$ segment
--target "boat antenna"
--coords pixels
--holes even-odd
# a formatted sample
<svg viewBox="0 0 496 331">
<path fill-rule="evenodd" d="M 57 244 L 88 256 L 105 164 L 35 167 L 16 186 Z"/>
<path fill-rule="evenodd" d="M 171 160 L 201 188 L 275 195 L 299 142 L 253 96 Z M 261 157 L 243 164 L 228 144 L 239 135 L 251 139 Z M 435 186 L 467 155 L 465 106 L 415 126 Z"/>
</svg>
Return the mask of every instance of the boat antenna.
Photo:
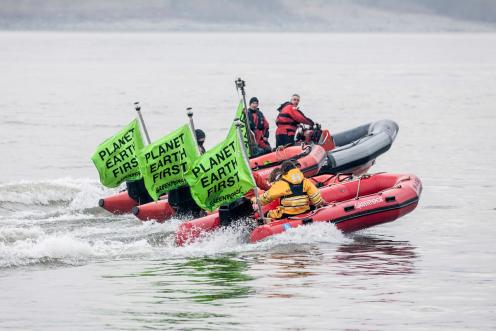
<svg viewBox="0 0 496 331">
<path fill-rule="evenodd" d="M 143 129 L 148 144 L 152 143 L 151 142 L 145 123 L 140 110 L 141 110 L 141 106 L 139 101 L 133 103 L 136 111 L 138 115 L 139 120 Z"/>
</svg>

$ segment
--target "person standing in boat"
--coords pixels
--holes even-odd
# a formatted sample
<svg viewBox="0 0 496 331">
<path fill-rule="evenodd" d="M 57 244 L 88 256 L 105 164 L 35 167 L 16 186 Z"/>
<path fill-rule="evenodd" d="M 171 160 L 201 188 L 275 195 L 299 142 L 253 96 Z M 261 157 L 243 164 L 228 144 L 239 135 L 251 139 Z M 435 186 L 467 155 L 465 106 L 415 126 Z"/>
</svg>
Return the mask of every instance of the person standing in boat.
<svg viewBox="0 0 496 331">
<path fill-rule="evenodd" d="M 203 130 L 199 129 L 195 129 L 195 134 L 200 154 L 204 154 L 206 151 L 206 150 L 203 145 L 204 145 L 204 143 L 206 136 Z"/>
<path fill-rule="evenodd" d="M 133 181 L 127 181 L 126 184 L 126 189 L 129 197 L 136 201 L 139 205 L 145 204 L 153 201 L 153 199 L 149 194 L 144 183 L 144 180 L 145 179 L 141 178 Z"/>
<path fill-rule="evenodd" d="M 281 166 L 281 174 L 271 186 L 260 198 L 261 205 L 266 205 L 280 197 L 280 206 L 267 212 L 267 217 L 274 219 L 279 219 L 304 213 L 310 210 L 312 205 L 318 208 L 327 204 L 322 198 L 319 189 L 309 180 L 305 177 L 298 167 L 298 163 L 292 160 L 285 160 Z"/>
<path fill-rule="evenodd" d="M 258 149 L 255 154 L 258 155 L 262 155 L 271 152 L 272 149 L 268 140 L 269 136 L 269 124 L 262 112 L 259 109 L 259 101 L 257 97 L 252 97 L 249 102 L 248 114 L 248 118 L 250 130 L 254 133 L 255 139 L 256 144 Z"/>
<path fill-rule="evenodd" d="M 181 216 L 191 214 L 194 218 L 203 217 L 207 213 L 197 205 L 192 196 L 189 186 L 183 186 L 168 192 L 168 203 L 172 206 L 176 213 L 176 215 Z M 195 134 L 199 150 L 201 155 L 206 152 L 204 145 L 205 140 L 206 136 L 203 130 L 199 129 L 195 129 Z"/>
<path fill-rule="evenodd" d="M 286 102 L 280 105 L 278 109 L 277 109 L 279 113 L 276 119 L 277 130 L 276 131 L 276 147 L 289 145 L 294 144 L 297 127 L 298 124 L 306 124 L 312 126 L 314 125 L 314 122 L 309 118 L 304 115 L 298 107 L 300 100 L 300 96 L 297 94 L 293 94 L 289 102 Z"/>
</svg>

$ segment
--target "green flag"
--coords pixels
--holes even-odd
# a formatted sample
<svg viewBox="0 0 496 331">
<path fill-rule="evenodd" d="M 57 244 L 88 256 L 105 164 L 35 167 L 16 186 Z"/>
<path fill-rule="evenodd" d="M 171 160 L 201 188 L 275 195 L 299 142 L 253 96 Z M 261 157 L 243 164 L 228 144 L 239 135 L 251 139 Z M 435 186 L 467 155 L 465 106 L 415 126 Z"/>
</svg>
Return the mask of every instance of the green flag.
<svg viewBox="0 0 496 331">
<path fill-rule="evenodd" d="M 91 158 L 99 173 L 100 181 L 104 186 L 112 188 L 116 187 L 125 181 L 139 179 L 141 176 L 135 156 L 135 152 L 143 147 L 143 144 L 138 121 L 135 119 L 113 137 L 109 138 L 99 145 L 96 151 Z"/>
<path fill-rule="evenodd" d="M 143 175 L 145 185 L 149 194 L 154 200 L 158 200 L 161 195 L 171 190 L 181 186 L 188 185 L 183 175 L 190 167 L 191 163 L 199 156 L 198 148 L 196 142 L 188 125 L 184 125 L 172 133 L 149 145 L 137 152 L 137 157 L 140 171 Z"/>
<path fill-rule="evenodd" d="M 194 162 L 190 170 L 186 173 L 185 177 L 190 187 L 193 198 L 200 207 L 211 211 L 216 209 L 221 205 L 227 204 L 239 198 L 255 186 L 250 170 L 242 156 L 241 146 L 237 138 L 237 132 L 231 130 L 226 140 L 205 153 Z"/>
<path fill-rule="evenodd" d="M 247 153 L 247 156 L 250 157 L 251 155 L 251 150 L 248 136 L 247 127 L 245 124 L 247 121 L 244 110 L 244 105 L 243 100 L 240 100 L 239 104 L 238 105 L 235 118 L 239 119 L 243 124 L 241 127 L 241 131 L 243 139 L 245 145 L 245 149 Z M 234 123 L 233 123 L 229 131 L 228 136 L 236 132 L 236 127 Z"/>
</svg>

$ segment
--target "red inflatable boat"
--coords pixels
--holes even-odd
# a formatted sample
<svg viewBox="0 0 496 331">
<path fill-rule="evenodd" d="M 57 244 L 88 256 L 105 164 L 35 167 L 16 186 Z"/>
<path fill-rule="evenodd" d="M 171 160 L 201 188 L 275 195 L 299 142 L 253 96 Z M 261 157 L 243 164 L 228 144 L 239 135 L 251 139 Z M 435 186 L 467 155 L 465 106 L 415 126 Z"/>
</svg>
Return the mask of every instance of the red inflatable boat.
<svg viewBox="0 0 496 331">
<path fill-rule="evenodd" d="M 350 232 L 393 221 L 415 209 L 418 203 L 422 188 L 422 184 L 417 176 L 405 174 L 390 174 L 383 173 L 372 175 L 364 175 L 353 180 L 340 183 L 337 179 L 331 185 L 320 188 L 323 197 L 329 205 L 313 211 L 293 217 L 279 220 L 264 225 L 258 226 L 251 232 L 250 241 L 255 242 L 270 236 L 281 233 L 293 228 L 318 222 L 329 222 L 335 224 L 337 228 L 344 232 Z M 195 240 L 207 232 L 212 231 L 220 227 L 221 219 L 218 214 L 213 214 L 181 224 L 176 234 L 176 245 L 183 245 Z M 279 204 L 277 200 L 265 207 L 265 211 L 273 208 Z"/>
<path fill-rule="evenodd" d="M 258 173 L 262 178 L 267 179 L 272 170 L 281 164 L 284 160 L 291 159 L 297 159 L 301 165 L 301 169 L 306 177 L 311 177 L 316 175 L 326 160 L 326 151 L 322 146 L 314 144 L 313 145 L 297 146 L 292 146 L 287 148 L 283 148 L 275 152 L 261 156 L 256 158 L 250 159 L 250 165 L 254 173 Z M 167 200 L 160 200 L 156 202 L 152 202 L 138 206 L 137 204 L 131 207 L 133 214 L 139 219 L 143 221 L 152 220 L 162 222 L 174 216 L 174 209 L 168 204 Z"/>
<path fill-rule="evenodd" d="M 251 168 L 263 178 L 267 178 L 271 171 L 285 160 L 290 159 L 296 159 L 300 162 L 302 171 L 307 178 L 320 174 L 352 173 L 358 175 L 365 173 L 374 163 L 376 158 L 390 148 L 397 134 L 398 127 L 395 122 L 388 120 L 381 120 L 342 132 L 331 136 L 328 130 L 321 130 L 319 125 L 309 128 L 300 128 L 297 135 L 299 145 L 279 149 L 271 153 L 250 159 Z M 139 204 L 124 192 L 100 200 L 98 205 L 115 214 L 129 213 L 133 212 L 140 220 L 152 220 L 163 221 L 173 216 L 175 211 L 168 205 L 166 200 L 144 204 Z"/>
</svg>

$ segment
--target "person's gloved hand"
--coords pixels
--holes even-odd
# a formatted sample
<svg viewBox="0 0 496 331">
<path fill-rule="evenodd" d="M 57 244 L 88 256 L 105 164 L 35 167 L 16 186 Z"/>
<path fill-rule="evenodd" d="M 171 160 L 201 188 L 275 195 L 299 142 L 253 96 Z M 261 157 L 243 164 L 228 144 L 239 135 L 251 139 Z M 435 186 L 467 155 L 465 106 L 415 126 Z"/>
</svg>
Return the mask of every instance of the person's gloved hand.
<svg viewBox="0 0 496 331">
<path fill-rule="evenodd" d="M 256 197 L 252 197 L 251 200 L 253 210 L 256 211 L 258 210 L 258 205 L 256 199 Z"/>
</svg>

